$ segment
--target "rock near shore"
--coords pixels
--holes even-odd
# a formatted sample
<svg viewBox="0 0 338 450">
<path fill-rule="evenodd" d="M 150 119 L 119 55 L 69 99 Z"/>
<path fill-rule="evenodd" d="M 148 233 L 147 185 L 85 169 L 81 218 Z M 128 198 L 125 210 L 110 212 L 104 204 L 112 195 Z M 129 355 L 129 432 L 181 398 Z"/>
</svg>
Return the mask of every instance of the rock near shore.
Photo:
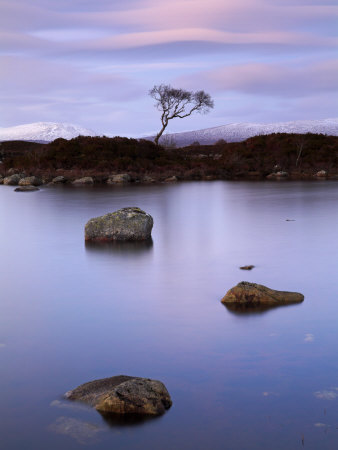
<svg viewBox="0 0 338 450">
<path fill-rule="evenodd" d="M 226 294 L 221 301 L 222 303 L 227 304 L 231 303 L 255 305 L 280 305 L 303 302 L 304 297 L 301 293 L 274 290 L 259 284 L 242 281 L 236 286 L 230 289 Z"/>
<path fill-rule="evenodd" d="M 127 376 L 123 375 L 119 375 L 86 383 L 66 393 L 65 397 L 71 400 L 79 401 L 87 404 L 93 407 L 98 411 L 102 413 L 128 414 L 151 415 L 162 415 L 172 404 L 170 396 L 166 388 L 162 382 L 145 378 Z"/>
<path fill-rule="evenodd" d="M 20 185 L 18 186 L 39 186 L 43 184 L 42 180 L 39 178 L 35 176 L 29 176 L 31 177 L 27 177 L 21 178 L 18 184 Z"/>
<path fill-rule="evenodd" d="M 95 218 L 89 220 L 85 226 L 85 241 L 142 241 L 150 239 L 153 225 L 153 218 L 144 211 L 136 207 L 126 207 L 112 213 L 109 213 L 103 216 Z"/>
<path fill-rule="evenodd" d="M 22 177 L 22 176 L 18 174 L 14 174 L 9 176 L 8 176 L 4 178 L 3 183 L 5 185 L 18 185 Z"/>
<path fill-rule="evenodd" d="M 74 185 L 89 185 L 94 184 L 94 181 L 92 177 L 81 177 L 83 178 L 76 179 L 71 183 Z"/>
<path fill-rule="evenodd" d="M 128 183 L 132 180 L 131 179 L 130 175 L 125 173 L 126 174 L 117 174 L 110 176 L 108 180 L 107 179 L 107 184 L 119 184 Z"/>
<path fill-rule="evenodd" d="M 66 177 L 61 175 L 54 177 L 51 182 L 51 184 L 63 184 L 67 182 L 68 181 Z"/>
</svg>

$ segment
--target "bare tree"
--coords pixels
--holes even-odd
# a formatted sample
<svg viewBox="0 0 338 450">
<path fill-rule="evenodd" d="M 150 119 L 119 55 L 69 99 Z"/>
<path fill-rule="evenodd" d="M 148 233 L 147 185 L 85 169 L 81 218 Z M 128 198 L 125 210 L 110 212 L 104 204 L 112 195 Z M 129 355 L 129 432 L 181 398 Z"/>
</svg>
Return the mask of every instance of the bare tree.
<svg viewBox="0 0 338 450">
<path fill-rule="evenodd" d="M 160 84 L 162 85 L 156 85 L 149 91 L 149 95 L 156 100 L 155 106 L 161 113 L 161 118 L 162 128 L 156 136 L 154 141 L 158 145 L 159 140 L 167 126 L 169 121 L 175 118 L 184 118 L 190 116 L 193 112 L 206 113 L 212 108 L 214 107 L 214 103 L 209 94 L 208 94 L 203 91 L 199 91 L 193 92 L 182 89 L 176 89 L 168 85 Z"/>
</svg>

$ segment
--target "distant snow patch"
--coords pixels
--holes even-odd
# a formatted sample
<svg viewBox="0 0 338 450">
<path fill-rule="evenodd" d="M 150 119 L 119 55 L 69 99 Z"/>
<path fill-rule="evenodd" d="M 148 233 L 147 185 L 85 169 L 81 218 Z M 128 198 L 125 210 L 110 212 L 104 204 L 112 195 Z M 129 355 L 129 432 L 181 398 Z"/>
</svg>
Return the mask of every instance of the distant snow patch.
<svg viewBox="0 0 338 450">
<path fill-rule="evenodd" d="M 66 123 L 42 122 L 35 123 L 27 124 L 5 128 L 0 128 L 0 141 L 15 140 L 38 141 L 50 142 L 58 138 L 71 139 L 80 135 L 85 136 L 97 136 L 97 134 L 93 131 L 77 125 Z"/>
</svg>

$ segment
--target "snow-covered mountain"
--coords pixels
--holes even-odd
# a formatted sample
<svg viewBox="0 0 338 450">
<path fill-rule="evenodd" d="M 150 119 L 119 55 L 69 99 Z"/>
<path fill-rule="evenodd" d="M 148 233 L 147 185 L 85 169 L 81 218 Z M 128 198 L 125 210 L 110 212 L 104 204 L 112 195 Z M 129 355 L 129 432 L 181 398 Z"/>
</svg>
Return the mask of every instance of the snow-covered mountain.
<svg viewBox="0 0 338 450">
<path fill-rule="evenodd" d="M 16 140 L 39 141 L 49 142 L 58 138 L 71 139 L 80 135 L 87 136 L 96 136 L 96 133 L 80 126 L 67 123 L 39 122 L 5 128 L 0 128 L 0 141 Z"/>
<path fill-rule="evenodd" d="M 266 124 L 260 123 L 234 123 L 216 127 L 193 131 L 168 134 L 163 135 L 160 141 L 169 145 L 174 143 L 179 147 L 187 146 L 195 142 L 202 144 L 212 144 L 223 138 L 226 142 L 238 142 L 254 136 L 275 133 L 298 133 L 302 134 L 307 133 L 324 134 L 338 136 L 338 118 L 333 119 L 284 122 Z M 153 137 L 148 137 L 148 139 L 153 139 Z"/>
</svg>

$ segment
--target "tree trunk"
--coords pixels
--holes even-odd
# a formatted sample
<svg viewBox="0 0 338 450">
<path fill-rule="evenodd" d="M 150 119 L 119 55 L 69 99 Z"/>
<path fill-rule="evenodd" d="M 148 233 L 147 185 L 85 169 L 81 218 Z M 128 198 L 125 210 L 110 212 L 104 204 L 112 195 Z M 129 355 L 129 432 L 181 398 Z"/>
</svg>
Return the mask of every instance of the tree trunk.
<svg viewBox="0 0 338 450">
<path fill-rule="evenodd" d="M 300 158 L 301 157 L 304 146 L 304 142 L 300 142 L 302 143 L 299 143 L 297 147 L 298 147 L 298 152 L 296 162 L 296 167 L 298 167 L 298 165 Z"/>
<path fill-rule="evenodd" d="M 156 136 L 154 140 L 155 144 L 158 145 L 159 145 L 159 140 L 162 135 L 164 131 L 167 126 L 168 122 L 167 123 L 163 123 L 162 129 L 160 131 Z"/>
</svg>

